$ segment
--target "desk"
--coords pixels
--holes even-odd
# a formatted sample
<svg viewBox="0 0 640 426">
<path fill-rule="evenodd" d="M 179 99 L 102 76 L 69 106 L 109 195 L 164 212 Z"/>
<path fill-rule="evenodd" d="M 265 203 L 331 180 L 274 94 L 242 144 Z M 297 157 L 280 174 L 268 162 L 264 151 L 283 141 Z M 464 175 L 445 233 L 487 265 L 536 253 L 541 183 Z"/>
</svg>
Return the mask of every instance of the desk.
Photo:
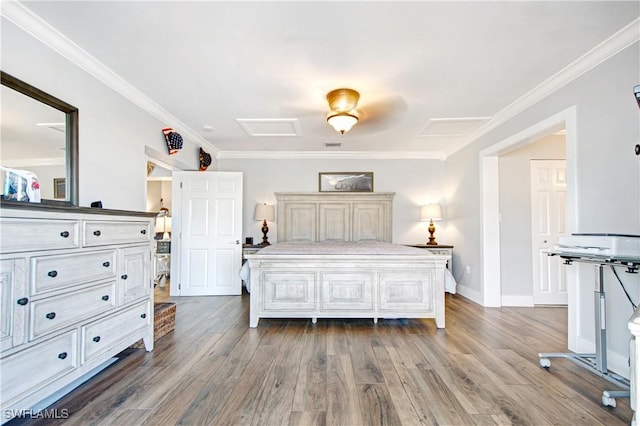
<svg viewBox="0 0 640 426">
<path fill-rule="evenodd" d="M 544 368 L 550 368 L 551 363 L 549 358 L 565 358 L 618 386 L 624 390 L 620 391 L 602 391 L 602 405 L 616 407 L 615 397 L 629 397 L 631 384 L 627 379 L 608 370 L 607 365 L 606 313 L 606 304 L 604 286 L 604 268 L 608 266 L 621 266 L 627 268 L 628 272 L 636 273 L 640 265 L 640 259 L 618 259 L 607 256 L 603 256 L 562 252 L 558 251 L 550 251 L 549 256 L 557 255 L 564 259 L 565 265 L 570 265 L 574 262 L 587 263 L 593 264 L 596 269 L 596 277 L 594 297 L 595 324 L 595 353 L 539 353 L 540 366 Z M 632 358 L 632 370 L 636 361 Z"/>
<path fill-rule="evenodd" d="M 454 246 L 450 245 L 436 245 L 418 244 L 413 245 L 406 245 L 408 246 L 418 248 L 426 249 L 435 254 L 440 255 L 444 255 L 448 256 L 446 267 L 449 271 L 452 271 L 452 255 Z"/>
</svg>

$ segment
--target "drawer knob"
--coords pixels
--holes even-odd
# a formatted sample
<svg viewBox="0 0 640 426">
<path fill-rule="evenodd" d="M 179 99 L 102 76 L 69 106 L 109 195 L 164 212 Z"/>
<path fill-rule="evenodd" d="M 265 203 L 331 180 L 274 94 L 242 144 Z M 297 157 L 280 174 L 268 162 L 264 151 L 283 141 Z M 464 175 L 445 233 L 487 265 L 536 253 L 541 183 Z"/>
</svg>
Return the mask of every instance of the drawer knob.
<svg viewBox="0 0 640 426">
<path fill-rule="evenodd" d="M 68 238 L 70 234 L 68 231 L 64 231 L 60 233 L 60 236 L 64 238 Z"/>
<path fill-rule="evenodd" d="M 52 270 L 47 273 L 48 276 L 54 278 L 58 275 L 58 272 L 56 270 Z"/>
<path fill-rule="evenodd" d="M 63 352 L 59 354 L 58 353 L 58 358 L 62 360 L 66 359 L 68 355 L 67 352 Z"/>
<path fill-rule="evenodd" d="M 96 336 L 95 338 L 94 336 L 92 340 L 97 343 L 98 342 L 102 339 L 101 338 L 100 336 Z"/>
<path fill-rule="evenodd" d="M 127 274 L 123 274 L 121 277 L 121 279 L 125 280 L 129 277 L 128 276 Z"/>
<path fill-rule="evenodd" d="M 144 235 L 148 232 L 146 231 L 148 230 L 144 229 L 139 232 L 142 232 L 140 233 Z"/>
<path fill-rule="evenodd" d="M 108 267 L 110 266 L 110 262 L 107 261 L 103 263 L 102 266 L 104 267 Z"/>
<path fill-rule="evenodd" d="M 100 298 L 104 301 L 108 301 L 109 299 L 109 295 L 105 295 Z"/>
<path fill-rule="evenodd" d="M 29 300 L 28 298 L 21 298 L 17 300 L 17 304 L 24 306 L 28 304 Z"/>
<path fill-rule="evenodd" d="M 102 235 L 101 234 L 101 231 L 99 230 L 97 230 L 93 232 L 93 235 L 98 236 Z"/>
<path fill-rule="evenodd" d="M 50 312 L 45 315 L 46 318 L 52 320 L 56 317 L 56 313 L 54 312 Z"/>
<path fill-rule="evenodd" d="M 147 315 L 145 314 L 147 313 L 144 313 L 139 316 L 143 319 L 145 319 Z"/>
</svg>

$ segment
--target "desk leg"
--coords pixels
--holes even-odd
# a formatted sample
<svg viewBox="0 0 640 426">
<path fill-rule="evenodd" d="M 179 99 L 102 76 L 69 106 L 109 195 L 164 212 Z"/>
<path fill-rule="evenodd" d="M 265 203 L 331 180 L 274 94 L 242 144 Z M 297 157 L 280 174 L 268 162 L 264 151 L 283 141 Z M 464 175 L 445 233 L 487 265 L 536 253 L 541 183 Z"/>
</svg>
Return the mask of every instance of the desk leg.
<svg viewBox="0 0 640 426">
<path fill-rule="evenodd" d="M 608 371 L 607 366 L 607 352 L 606 329 L 606 301 L 603 282 L 604 272 L 604 265 L 597 265 L 596 278 L 596 289 L 594 293 L 595 321 L 595 339 L 596 351 L 595 366 L 600 372 L 605 373 Z"/>
<path fill-rule="evenodd" d="M 605 390 L 602 394 L 602 405 L 616 407 L 615 397 L 630 397 L 630 383 L 626 378 L 608 371 L 607 364 L 606 318 L 606 301 L 604 289 L 604 265 L 598 264 L 596 274 L 596 290 L 594 294 L 595 324 L 595 353 L 539 353 L 539 362 L 541 367 L 549 369 L 551 365 L 550 358 L 565 358 L 618 386 L 624 389 L 623 391 L 613 391 Z"/>
</svg>

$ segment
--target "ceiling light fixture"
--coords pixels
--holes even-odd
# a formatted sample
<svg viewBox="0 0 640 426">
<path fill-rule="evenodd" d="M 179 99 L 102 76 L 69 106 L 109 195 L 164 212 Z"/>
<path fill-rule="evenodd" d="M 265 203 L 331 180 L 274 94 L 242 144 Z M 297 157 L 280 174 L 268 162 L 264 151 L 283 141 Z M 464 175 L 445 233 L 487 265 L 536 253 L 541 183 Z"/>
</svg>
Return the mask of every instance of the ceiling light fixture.
<svg viewBox="0 0 640 426">
<path fill-rule="evenodd" d="M 348 131 L 357 123 L 359 118 L 355 109 L 360 96 L 358 92 L 352 89 L 342 88 L 329 92 L 326 97 L 331 111 L 327 117 L 327 122 L 337 131 L 342 134 Z"/>
</svg>

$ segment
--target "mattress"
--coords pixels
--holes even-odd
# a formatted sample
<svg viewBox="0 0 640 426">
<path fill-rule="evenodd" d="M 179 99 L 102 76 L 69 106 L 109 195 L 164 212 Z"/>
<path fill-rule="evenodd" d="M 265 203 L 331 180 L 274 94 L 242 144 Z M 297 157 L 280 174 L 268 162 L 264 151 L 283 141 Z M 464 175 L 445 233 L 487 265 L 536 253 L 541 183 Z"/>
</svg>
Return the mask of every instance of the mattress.
<svg viewBox="0 0 640 426">
<path fill-rule="evenodd" d="M 259 251 L 259 255 L 402 255 L 433 256 L 433 254 L 427 250 L 418 248 L 376 241 L 369 241 L 347 242 L 338 241 L 334 242 L 320 242 L 316 243 L 296 242 L 283 242 L 268 246 Z"/>
</svg>

